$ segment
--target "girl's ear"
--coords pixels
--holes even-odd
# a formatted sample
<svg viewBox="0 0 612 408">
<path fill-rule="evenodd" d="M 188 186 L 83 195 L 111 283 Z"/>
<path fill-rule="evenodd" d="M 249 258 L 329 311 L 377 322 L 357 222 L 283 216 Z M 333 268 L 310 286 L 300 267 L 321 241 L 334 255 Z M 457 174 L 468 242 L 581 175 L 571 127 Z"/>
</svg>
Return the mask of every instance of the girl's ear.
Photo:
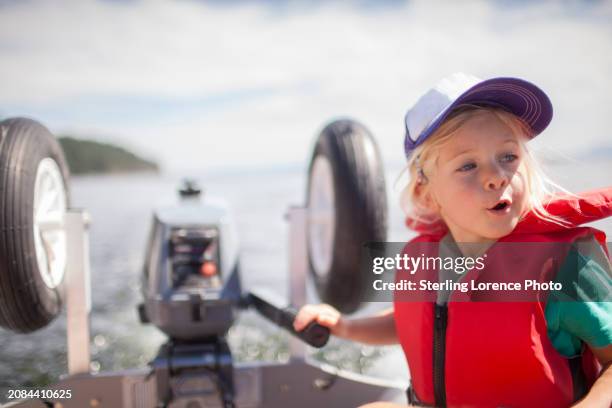
<svg viewBox="0 0 612 408">
<path fill-rule="evenodd" d="M 415 193 L 414 195 L 417 202 L 423 207 L 430 211 L 435 213 L 439 212 L 439 207 L 433 195 L 431 190 L 431 186 L 427 183 L 420 183 L 415 186 Z"/>
</svg>

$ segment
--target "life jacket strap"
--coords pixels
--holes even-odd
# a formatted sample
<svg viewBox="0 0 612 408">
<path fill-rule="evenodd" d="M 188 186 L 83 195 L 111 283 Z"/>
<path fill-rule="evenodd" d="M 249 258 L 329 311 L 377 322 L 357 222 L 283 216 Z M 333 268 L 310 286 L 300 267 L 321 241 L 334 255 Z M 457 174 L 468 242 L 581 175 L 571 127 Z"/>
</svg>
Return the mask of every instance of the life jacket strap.
<svg viewBox="0 0 612 408">
<path fill-rule="evenodd" d="M 579 400 L 586 395 L 588 389 L 587 385 L 587 381 L 582 365 L 582 354 L 575 356 L 568 359 L 569 366 L 572 377 L 573 389 L 573 403 Z"/>
</svg>

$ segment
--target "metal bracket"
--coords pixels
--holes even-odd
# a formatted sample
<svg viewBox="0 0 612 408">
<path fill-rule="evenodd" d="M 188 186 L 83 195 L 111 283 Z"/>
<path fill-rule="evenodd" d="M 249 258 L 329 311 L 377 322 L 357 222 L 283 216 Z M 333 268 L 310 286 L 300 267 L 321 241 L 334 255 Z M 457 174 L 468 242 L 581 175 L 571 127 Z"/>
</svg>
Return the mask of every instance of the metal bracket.
<svg viewBox="0 0 612 408">
<path fill-rule="evenodd" d="M 77 209 L 71 209 L 65 214 L 67 241 L 66 292 L 67 325 L 66 323 L 67 339 L 68 373 L 71 375 L 90 372 L 90 339 L 89 316 L 91 309 L 91 293 L 89 248 L 88 231 L 90 219 L 88 214 L 85 210 Z"/>
<path fill-rule="evenodd" d="M 306 229 L 307 225 L 307 208 L 300 206 L 291 206 L 286 214 L 289 224 L 289 297 L 290 304 L 298 308 L 306 303 L 306 282 L 308 270 L 307 243 Z M 305 358 L 306 354 L 306 346 L 302 341 L 292 335 L 289 342 L 290 357 L 295 358 Z"/>
</svg>

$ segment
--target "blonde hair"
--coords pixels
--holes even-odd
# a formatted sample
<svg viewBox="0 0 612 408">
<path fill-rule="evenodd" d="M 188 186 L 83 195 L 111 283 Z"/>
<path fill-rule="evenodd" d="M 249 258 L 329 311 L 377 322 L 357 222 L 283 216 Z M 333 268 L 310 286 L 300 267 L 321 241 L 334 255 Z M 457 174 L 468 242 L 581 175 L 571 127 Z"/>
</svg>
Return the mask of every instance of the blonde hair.
<svg viewBox="0 0 612 408">
<path fill-rule="evenodd" d="M 556 198 L 562 193 L 575 197 L 576 195 L 568 191 L 551 180 L 544 172 L 527 147 L 526 142 L 533 136 L 533 132 L 527 124 L 512 113 L 496 107 L 466 104 L 458 107 L 426 141 L 414 149 L 410 156 L 405 171 L 409 172 L 409 182 L 402 191 L 400 197 L 400 206 L 407 216 L 420 223 L 433 224 L 441 221 L 439 215 L 428 209 L 420 203 L 416 196 L 417 186 L 433 174 L 437 163 L 439 150 L 449 142 L 457 130 L 469 119 L 484 112 L 491 112 L 500 120 L 509 127 L 518 138 L 519 144 L 523 153 L 523 165 L 525 170 L 528 205 L 524 215 L 530 211 L 538 218 L 564 226 L 569 226 L 568 222 L 561 218 L 550 214 L 546 208 L 547 203 Z"/>
</svg>

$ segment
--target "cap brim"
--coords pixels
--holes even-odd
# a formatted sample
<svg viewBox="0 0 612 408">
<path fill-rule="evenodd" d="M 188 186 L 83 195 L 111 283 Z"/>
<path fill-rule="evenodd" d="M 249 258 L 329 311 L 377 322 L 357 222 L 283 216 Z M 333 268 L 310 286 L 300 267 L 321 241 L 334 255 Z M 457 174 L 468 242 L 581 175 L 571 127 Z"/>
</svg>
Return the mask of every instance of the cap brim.
<svg viewBox="0 0 612 408">
<path fill-rule="evenodd" d="M 524 121 L 532 131 L 531 137 L 535 137 L 545 129 L 552 119 L 553 111 L 551 102 L 547 95 L 537 86 L 527 81 L 521 79 L 508 77 L 501 77 L 483 81 L 473 86 L 462 94 L 453 102 L 436 116 L 432 122 L 418 137 L 416 141 L 406 140 L 406 155 L 409 156 L 412 150 L 426 140 L 444 121 L 452 111 L 460 105 L 467 104 L 473 104 L 499 107 L 512 113 Z"/>
</svg>

